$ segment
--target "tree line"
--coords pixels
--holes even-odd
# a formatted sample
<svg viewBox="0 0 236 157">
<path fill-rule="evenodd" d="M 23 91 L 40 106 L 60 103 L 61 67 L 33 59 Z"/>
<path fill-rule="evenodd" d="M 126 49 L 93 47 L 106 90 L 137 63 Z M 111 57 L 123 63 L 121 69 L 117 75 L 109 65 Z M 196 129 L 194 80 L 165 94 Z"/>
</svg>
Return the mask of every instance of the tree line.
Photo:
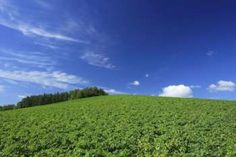
<svg viewBox="0 0 236 157">
<path fill-rule="evenodd" d="M 109 95 L 103 89 L 95 87 L 88 87 L 90 88 L 85 88 L 81 90 L 79 89 L 72 90 L 67 92 L 63 92 L 59 93 L 59 92 L 52 94 L 48 94 L 38 95 L 28 96 L 24 98 L 19 102 L 15 105 L 13 104 L 8 105 L 0 106 L 0 111 L 22 108 L 31 107 L 35 106 L 44 105 L 60 102 L 70 100 L 83 98 L 96 96 L 107 95 Z"/>
<path fill-rule="evenodd" d="M 0 111 L 11 110 L 16 108 L 16 105 L 14 104 L 6 104 L 8 105 L 0 106 Z"/>
</svg>

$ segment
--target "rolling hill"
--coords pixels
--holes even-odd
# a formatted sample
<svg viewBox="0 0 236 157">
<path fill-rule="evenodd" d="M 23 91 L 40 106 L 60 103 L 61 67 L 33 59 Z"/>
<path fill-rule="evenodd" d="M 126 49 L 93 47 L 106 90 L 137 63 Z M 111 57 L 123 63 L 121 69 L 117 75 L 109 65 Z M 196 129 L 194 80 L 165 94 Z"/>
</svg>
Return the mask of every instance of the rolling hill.
<svg viewBox="0 0 236 157">
<path fill-rule="evenodd" d="M 161 97 L 139 96 L 119 95 L 121 96 L 103 96 L 74 100 L 55 104 L 1 112 L 0 113 L 0 156 L 209 156 L 236 156 L 236 101 L 224 101 L 193 99 L 167 98 Z"/>
</svg>

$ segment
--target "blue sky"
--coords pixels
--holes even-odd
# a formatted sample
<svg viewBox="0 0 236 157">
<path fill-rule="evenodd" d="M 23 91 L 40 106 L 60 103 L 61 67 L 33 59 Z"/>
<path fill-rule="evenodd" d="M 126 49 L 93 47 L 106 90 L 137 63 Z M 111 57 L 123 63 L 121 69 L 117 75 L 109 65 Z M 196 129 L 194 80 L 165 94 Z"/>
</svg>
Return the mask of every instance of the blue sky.
<svg viewBox="0 0 236 157">
<path fill-rule="evenodd" d="M 30 95 L 61 91 L 90 86 L 98 86 L 113 94 L 119 94 L 123 93 L 168 96 L 225 99 L 236 99 L 236 69 L 236 13 L 235 8 L 236 2 L 232 1 L 188 0 L 171 1 L 167 0 L 69 0 L 0 0 L 0 104 L 15 103 L 25 96 Z"/>
</svg>

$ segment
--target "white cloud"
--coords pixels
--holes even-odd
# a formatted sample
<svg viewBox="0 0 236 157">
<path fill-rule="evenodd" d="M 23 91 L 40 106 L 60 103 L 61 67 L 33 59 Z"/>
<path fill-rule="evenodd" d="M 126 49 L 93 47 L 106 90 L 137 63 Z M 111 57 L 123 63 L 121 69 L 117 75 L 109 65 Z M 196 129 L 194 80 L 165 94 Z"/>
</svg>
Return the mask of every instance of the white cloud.
<svg viewBox="0 0 236 157">
<path fill-rule="evenodd" d="M 106 92 L 112 95 L 125 94 L 125 92 L 118 91 L 114 89 L 110 89 L 106 88 L 104 89 L 105 91 Z"/>
<path fill-rule="evenodd" d="M 149 74 L 145 74 L 145 77 L 148 78 L 149 76 Z"/>
<path fill-rule="evenodd" d="M 165 86 L 162 90 L 162 92 L 159 96 L 175 97 L 183 97 L 188 98 L 193 97 L 192 93 L 192 89 L 188 86 L 182 85 L 171 85 L 166 87 Z"/>
<path fill-rule="evenodd" d="M 212 92 L 227 91 L 231 92 L 236 90 L 236 83 L 235 83 L 231 81 L 227 81 L 221 80 L 219 81 L 215 84 L 213 84 L 209 85 L 208 90 Z"/>
<path fill-rule="evenodd" d="M 86 61 L 89 64 L 95 66 L 104 68 L 109 69 L 113 69 L 116 67 L 111 63 L 110 62 L 110 58 L 105 56 L 106 55 L 100 54 L 99 54 L 91 52 L 89 52 L 85 53 L 85 54 L 81 56 L 81 59 Z"/>
<path fill-rule="evenodd" d="M 127 93 L 120 91 L 119 91 L 115 89 L 109 88 L 102 86 L 97 86 L 100 88 L 104 89 L 104 91 L 112 95 L 126 94 L 127 94 Z"/>
<path fill-rule="evenodd" d="M 54 87 L 64 89 L 68 88 L 71 85 L 82 84 L 86 84 L 89 82 L 77 76 L 68 74 L 63 72 L 57 71 L 50 72 L 40 71 L 8 71 L 0 70 L 0 78 L 8 79 L 16 81 L 20 81 L 38 84 L 44 86 L 50 87 Z"/>
<path fill-rule="evenodd" d="M 130 84 L 134 86 L 140 86 L 140 82 L 136 80 L 131 83 Z"/>
</svg>

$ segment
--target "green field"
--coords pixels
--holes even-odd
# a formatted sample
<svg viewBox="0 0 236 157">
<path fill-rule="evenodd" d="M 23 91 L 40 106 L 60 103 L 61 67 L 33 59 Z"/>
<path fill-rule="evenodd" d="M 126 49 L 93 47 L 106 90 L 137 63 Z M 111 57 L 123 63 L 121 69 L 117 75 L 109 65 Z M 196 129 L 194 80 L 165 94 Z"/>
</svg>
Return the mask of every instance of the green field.
<svg viewBox="0 0 236 157">
<path fill-rule="evenodd" d="M 222 101 L 191 99 L 167 98 L 140 96 L 102 96 L 70 101 L 56 104 L 8 111 L 0 112 L 0 156 L 77 156 L 171 156 L 187 157 L 195 156 L 203 156 L 207 157 L 214 156 L 236 156 L 236 101 Z"/>
</svg>

